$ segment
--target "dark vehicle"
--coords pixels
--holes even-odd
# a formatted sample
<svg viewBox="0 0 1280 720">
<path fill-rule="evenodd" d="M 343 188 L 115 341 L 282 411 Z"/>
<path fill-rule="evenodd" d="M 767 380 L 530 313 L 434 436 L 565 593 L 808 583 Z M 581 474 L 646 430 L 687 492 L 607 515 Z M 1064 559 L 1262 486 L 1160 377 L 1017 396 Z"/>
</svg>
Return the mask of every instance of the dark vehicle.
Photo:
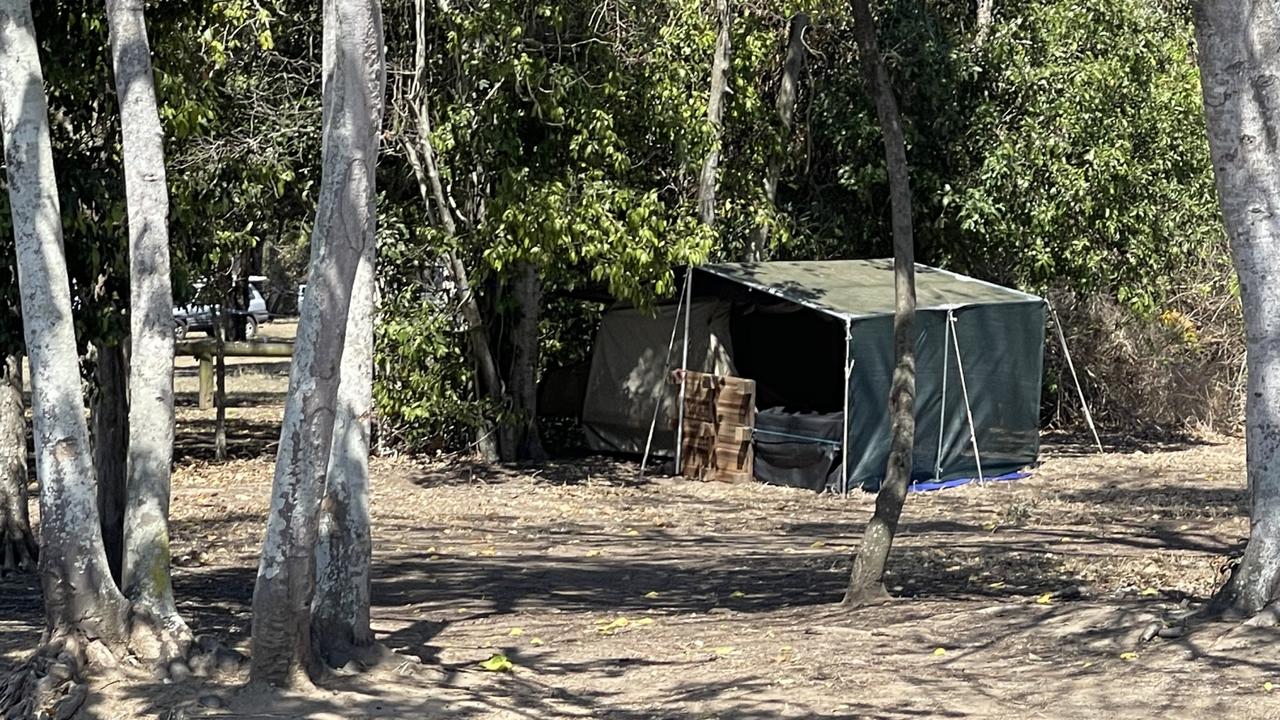
<svg viewBox="0 0 1280 720">
<path fill-rule="evenodd" d="M 174 309 L 175 332 L 177 339 L 184 339 L 192 330 L 212 334 L 213 328 L 213 307 L 208 305 L 190 305 Z M 251 339 L 257 336 L 260 325 L 270 321 L 270 315 L 264 298 L 257 286 L 258 278 L 251 278 L 249 285 L 249 306 L 247 311 L 226 310 L 226 312 L 236 315 L 243 315 L 245 319 L 245 338 Z"/>
</svg>

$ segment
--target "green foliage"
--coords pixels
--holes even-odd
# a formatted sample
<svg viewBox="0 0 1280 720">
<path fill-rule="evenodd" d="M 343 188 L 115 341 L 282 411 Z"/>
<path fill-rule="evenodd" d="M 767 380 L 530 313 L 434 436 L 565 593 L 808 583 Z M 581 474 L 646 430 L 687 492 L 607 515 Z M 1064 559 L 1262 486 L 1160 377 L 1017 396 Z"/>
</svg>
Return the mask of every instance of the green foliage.
<svg viewBox="0 0 1280 720">
<path fill-rule="evenodd" d="M 866 91 L 846 4 L 822 3 L 805 7 L 815 22 L 805 41 L 812 54 L 801 78 L 794 133 L 784 132 L 774 107 L 792 2 L 735 5 L 731 83 L 723 138 L 717 226 L 713 232 L 693 222 L 694 181 L 710 143 L 706 99 L 715 28 L 706 4 L 684 0 L 619 4 L 616 17 L 589 5 L 501 0 L 457 5 L 430 18 L 429 81 L 441 171 L 461 210 L 463 233 L 451 242 L 430 231 L 416 235 L 429 249 L 450 245 L 467 259 L 500 333 L 503 277 L 518 262 L 535 262 L 550 293 L 594 288 L 643 306 L 672 293 L 670 267 L 689 261 L 739 259 L 753 228 L 769 226 L 777 258 L 878 257 L 890 254 L 888 191 L 879 126 Z M 969 3 L 893 0 L 878 7 L 881 44 L 903 115 L 914 194 L 918 256 L 922 261 L 1037 291 L 1055 287 L 1111 296 L 1149 318 L 1187 287 L 1217 293 L 1230 273 L 1203 132 L 1189 7 L 1180 2 L 1038 0 L 998 7 L 996 24 L 984 44 L 975 44 Z M 388 357 L 422 357 L 444 412 L 465 416 L 467 363 L 450 323 L 437 320 L 404 345 L 384 344 Z M 598 306 L 562 303 L 543 324 L 547 367 L 579 361 Z M 776 208 L 767 202 L 762 181 L 771 161 L 783 167 Z M 450 355 L 427 361 L 419 341 L 436 336 Z M 392 32 L 391 54 L 409 61 L 412 38 Z M 391 28 L 412 28 L 406 3 L 389 10 Z M 419 202 L 408 184 L 391 202 Z"/>
<path fill-rule="evenodd" d="M 244 259 L 259 246 L 270 245 L 280 255 L 306 241 L 314 214 L 314 185 L 318 177 L 320 126 L 319 21 L 318 6 L 296 0 L 190 0 L 191 6 L 153 20 L 158 92 L 166 131 L 175 257 L 176 291 L 181 299 L 190 296 L 192 281 L 205 281 L 207 301 L 222 302 L 230 290 L 232 262 Z M 293 279 L 300 279 L 306 267 L 292 267 Z"/>
<path fill-rule="evenodd" d="M 374 399 L 378 412 L 380 434 L 385 440 L 418 448 L 464 447 L 470 442 L 469 431 L 498 410 L 475 401 L 469 385 L 471 371 L 465 336 L 446 294 L 440 290 L 441 277 L 435 249 L 438 236 L 421 234 L 422 216 L 413 205 L 389 205 L 384 197 L 379 209 L 379 320 L 376 326 Z"/>
<path fill-rule="evenodd" d="M 423 200 L 400 143 L 416 131 L 406 111 L 407 78 L 414 65 L 413 2 L 384 2 L 392 84 L 390 119 L 379 170 L 381 270 L 377 401 L 385 434 L 415 445 L 458 446 L 468 441 L 468 426 L 504 412 L 476 400 L 472 366 L 443 273 L 443 251 L 463 258 L 495 341 L 508 336 L 512 317 L 504 290 L 517 265 L 535 264 L 544 287 L 542 346 L 545 368 L 583 362 L 602 304 L 579 299 L 609 297 L 647 307 L 672 294 L 675 265 L 740 258 L 754 228 L 768 226 L 776 258 L 882 257 L 890 252 L 889 203 L 880 132 L 864 85 L 847 3 L 776 0 L 733 6 L 731 93 L 727 96 L 716 228 L 695 222 L 696 179 L 713 137 L 705 112 L 715 26 L 708 2 L 688 0 L 599 4 L 532 0 L 468 0 L 428 8 L 425 89 L 442 180 L 456 207 L 458 235 L 447 238 Z M 918 258 L 922 261 L 1038 291 L 1052 287 L 1108 296 L 1149 319 L 1196 298 L 1230 291 L 1230 271 L 1203 131 L 1189 5 L 1182 0 L 1038 1 L 1000 5 L 987 41 L 976 45 L 968 1 L 885 0 L 877 7 L 881 44 L 903 115 L 914 194 Z M 185 299 L 195 279 L 223 288 L 231 262 L 265 243 L 298 280 L 306 260 L 319 152 L 319 6 L 299 0 L 177 0 L 147 8 L 168 156 L 177 290 Z M 102 5 L 84 0 L 37 3 L 78 323 L 85 338 L 112 339 L 122 333 L 127 284 L 119 130 Z M 775 104 L 789 17 L 802 8 L 813 18 L 792 133 L 777 120 Z M 771 163 L 782 168 L 776 207 L 767 202 L 762 179 Z M 13 346 L 17 324 L 13 313 L 0 319 L 0 345 Z M 0 287 L 13 288 L 8 251 L 0 265 Z"/>
<path fill-rule="evenodd" d="M 466 260 L 496 337 L 501 337 L 513 311 L 500 290 L 520 264 L 536 265 L 551 312 L 542 324 L 544 366 L 557 366 L 582 361 L 595 310 L 557 300 L 563 292 L 603 292 L 627 302 L 648 306 L 674 292 L 673 267 L 706 260 L 715 242 L 715 233 L 697 223 L 693 209 L 694 181 L 711 137 L 705 118 L 703 64 L 714 42 L 714 29 L 692 1 L 676 0 L 620 7 L 617 13 L 598 13 L 589 5 L 504 0 L 460 5 L 428 18 L 432 140 L 444 181 L 459 206 L 459 236 L 447 239 L 438 231 L 415 231 L 407 245 L 383 243 L 383 255 L 394 254 L 394 278 L 384 278 L 383 332 L 378 350 L 380 366 L 400 368 L 400 377 L 379 379 L 382 418 L 402 436 L 431 436 L 449 444 L 464 423 L 494 416 L 500 409 L 479 406 L 469 385 L 471 371 L 465 341 L 446 300 L 421 279 L 439 273 L 439 252 L 448 246 Z M 401 63 L 410 64 L 413 52 L 411 3 L 388 5 L 389 51 Z M 416 187 L 384 168 L 389 203 L 421 206 Z M 412 176 L 408 167 L 400 166 L 400 177 Z"/>
<path fill-rule="evenodd" d="M 229 258 L 267 239 L 288 245 L 309 226 L 311 201 L 308 178 L 318 159 L 318 71 L 310 52 L 317 10 L 297 0 L 176 0 L 146 8 L 161 119 L 165 130 L 176 292 L 182 300 L 191 293 L 192 280 L 224 275 Z M 82 347 L 92 342 L 116 343 L 127 333 L 128 247 L 120 129 L 104 4 L 85 0 L 58 0 L 32 4 L 44 71 L 78 337 Z M 7 305 L 15 311 L 0 316 L 0 351 L 15 348 L 21 339 L 15 282 L 0 283 L 10 294 Z M 0 216 L 0 279 L 12 278 L 11 230 L 6 212 Z M 271 31 L 281 27 L 289 43 L 279 43 Z"/>
<path fill-rule="evenodd" d="M 1204 131 L 1189 9 L 1181 4 L 1117 0 L 1088 4 L 1046 0 L 1000 7 L 998 21 L 984 45 L 975 48 L 958 7 L 912 0 L 883 7 L 881 39 L 904 117 L 914 194 L 918 252 L 922 261 L 1035 290 L 1061 285 L 1078 291 L 1107 293 L 1143 313 L 1159 308 L 1190 272 L 1210 265 L 1215 274 L 1229 273 L 1224 234 L 1219 223 Z M 787 254 L 807 257 L 884 255 L 889 252 L 888 195 L 878 128 L 860 76 L 848 18 L 828 18 L 819 46 L 829 61 L 816 68 L 811 108 L 807 187 L 791 187 L 784 200 L 804 225 Z"/>
<path fill-rule="evenodd" d="M 976 111 L 970 137 L 990 139 L 985 147 L 973 147 L 974 165 L 943 198 L 948 219 L 960 226 L 960 246 L 939 252 L 939 260 L 968 267 L 1004 267 L 1001 278 L 1038 288 L 1061 283 L 1086 292 L 1102 291 L 1140 310 L 1156 310 L 1192 269 L 1209 260 L 1226 261 L 1225 239 L 1218 216 L 1201 111 L 1201 99 L 1188 9 L 1134 0 L 1110 0 L 1102 4 L 1030 3 L 994 33 L 985 51 L 973 59 L 984 69 L 979 80 L 986 95 Z"/>
<path fill-rule="evenodd" d="M 540 267 L 547 287 L 565 289 L 599 283 L 620 299 L 645 304 L 671 292 L 671 266 L 705 258 L 714 238 L 694 222 L 687 179 L 701 161 L 709 135 L 703 124 L 698 49 L 715 41 L 695 5 L 677 0 L 627 8 L 621 17 L 600 16 L 588 5 L 508 0 L 459 7 L 430 20 L 443 41 L 434 49 L 432 69 L 441 72 L 431 94 L 437 119 L 434 138 L 446 180 L 456 185 L 464 172 L 475 174 L 464 192 L 484 199 L 486 208 L 468 213 L 463 249 L 481 260 L 479 268 L 501 278 L 518 263 L 531 262 Z"/>
</svg>

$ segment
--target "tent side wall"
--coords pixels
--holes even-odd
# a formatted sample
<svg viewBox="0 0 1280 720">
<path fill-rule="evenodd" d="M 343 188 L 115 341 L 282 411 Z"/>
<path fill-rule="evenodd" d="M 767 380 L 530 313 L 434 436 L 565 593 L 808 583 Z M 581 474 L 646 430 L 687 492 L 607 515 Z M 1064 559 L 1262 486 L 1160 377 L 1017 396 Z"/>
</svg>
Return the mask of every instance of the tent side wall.
<svg viewBox="0 0 1280 720">
<path fill-rule="evenodd" d="M 675 304 L 658 307 L 655 315 L 632 308 L 617 308 L 605 313 L 596 338 L 582 413 L 583 427 L 588 447 L 598 452 L 642 453 L 656 407 L 658 412 L 654 443 L 655 453 L 666 457 L 674 454 L 677 407 L 675 386 L 668 381 L 668 372 L 680 365 L 682 338 L 677 334 L 674 348 L 668 353 L 674 325 L 683 330 L 683 315 L 677 319 Z M 725 375 L 735 375 L 730 337 L 728 304 L 711 301 L 693 302 L 690 315 L 689 362 L 691 369 Z"/>
<path fill-rule="evenodd" d="M 954 310 L 955 338 L 947 336 L 948 311 L 927 309 L 916 314 L 917 356 L 916 436 L 912 478 L 934 478 L 936 468 L 943 479 L 977 476 L 977 469 L 965 406 L 965 387 L 977 432 L 977 441 L 983 474 L 991 476 L 1013 471 L 1036 461 L 1039 450 L 1039 411 L 1043 364 L 1045 306 L 1042 300 L 969 306 Z M 894 365 L 891 315 L 853 321 L 849 351 L 854 363 L 851 377 L 848 439 L 849 486 L 877 485 L 884 473 L 890 438 L 888 399 Z M 956 361 L 957 342 L 964 375 L 963 386 Z"/>
</svg>

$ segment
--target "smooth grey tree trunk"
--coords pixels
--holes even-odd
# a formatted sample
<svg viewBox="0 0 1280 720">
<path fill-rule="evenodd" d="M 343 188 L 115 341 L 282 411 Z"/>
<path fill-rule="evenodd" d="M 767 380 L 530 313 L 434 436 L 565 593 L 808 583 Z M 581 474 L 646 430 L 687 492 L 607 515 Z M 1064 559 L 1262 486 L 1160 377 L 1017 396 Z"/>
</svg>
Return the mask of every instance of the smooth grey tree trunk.
<svg viewBox="0 0 1280 720">
<path fill-rule="evenodd" d="M 36 472 L 40 485 L 40 573 L 47 619 L 47 639 L 95 637 L 115 646 L 124 643 L 127 603 L 111 578 L 99 524 L 91 450 L 82 397 L 68 279 L 42 75 L 29 2 L 25 0 L 0 0 L 0 113 L 22 306 L 25 342 L 31 371 L 33 428 Z"/>
<path fill-rule="evenodd" d="M 316 583 L 316 550 L 320 504 L 333 438 L 336 399 L 353 283 L 365 246 L 375 240 L 375 172 L 385 84 L 385 69 L 380 8 L 374 0 L 325 0 L 322 171 L 308 288 L 302 307 L 270 503 L 270 509 L 253 599 L 251 681 L 281 686 L 303 682 L 318 668 L 311 640 L 311 611 Z"/>
<path fill-rule="evenodd" d="M 120 107 L 130 255 L 130 337 L 127 492 L 124 531 L 124 569 L 122 587 L 132 603 L 134 650 L 162 661 L 186 654 L 191 635 L 177 611 L 170 580 L 169 514 L 175 417 L 173 383 L 174 354 L 173 311 L 168 227 L 169 211 L 162 127 L 160 120 L 142 0 L 106 0 L 115 84 Z"/>
<path fill-rule="evenodd" d="M 896 363 L 890 391 L 891 442 L 885 478 L 877 495 L 874 513 L 867 526 L 852 568 L 850 582 L 844 601 L 845 605 L 857 605 L 887 597 L 883 581 L 886 564 L 906 497 L 911 474 L 915 424 L 915 336 L 913 330 L 916 303 L 911 191 L 903 131 L 895 95 L 879 50 L 875 22 L 867 0 L 853 0 L 855 36 L 864 73 L 874 100 L 883 137 L 890 190 L 895 276 L 894 340 Z"/>
<path fill-rule="evenodd" d="M 784 140 L 789 140 L 793 133 L 795 108 L 797 100 L 800 76 L 807 56 L 807 49 L 804 38 L 810 26 L 810 17 L 804 12 L 795 14 L 791 19 L 783 70 L 776 101 L 776 109 Z M 770 205 L 776 206 L 777 191 L 784 159 L 785 149 L 781 149 L 770 158 L 764 184 L 765 194 Z M 758 262 L 766 259 L 768 254 L 770 231 L 768 225 L 762 224 L 754 229 L 750 239 L 746 260 L 750 262 Z"/>
<path fill-rule="evenodd" d="M 548 457 L 541 443 L 537 419 L 537 373 L 541 292 L 541 283 L 536 266 L 526 262 L 519 265 L 510 285 L 518 311 L 513 334 L 509 384 L 512 419 L 504 425 L 500 451 L 505 462 L 542 462 Z"/>
<path fill-rule="evenodd" d="M 697 199 L 699 221 L 708 226 L 714 226 L 716 215 L 716 193 L 719 176 L 719 166 L 723 133 L 723 119 L 725 98 L 728 88 L 728 74 L 731 62 L 731 32 L 732 16 L 728 0 L 716 0 L 717 37 L 711 67 L 707 114 L 712 133 L 711 143 L 700 175 Z"/>
<path fill-rule="evenodd" d="M 416 139 L 405 136 L 404 143 L 407 158 L 416 177 L 421 196 L 428 209 L 434 205 L 441 229 L 452 239 L 459 231 L 453 209 L 454 205 L 442 182 L 431 137 L 431 126 L 426 87 L 426 0 L 415 0 L 415 55 L 414 80 L 407 98 L 416 128 Z M 466 265 L 455 251 L 449 249 L 444 255 L 455 286 L 455 301 L 465 328 L 476 374 L 477 398 L 489 400 L 494 407 L 500 406 L 502 399 L 502 384 L 478 302 L 472 287 Z M 485 421 L 477 429 L 476 451 L 486 461 L 493 462 L 499 459 L 497 436 L 491 422 Z"/>
<path fill-rule="evenodd" d="M 1239 278 L 1247 344 L 1247 392 L 1246 415 L 1247 473 L 1251 492 L 1251 533 L 1242 561 L 1213 603 L 1218 609 L 1254 615 L 1280 598 L 1280 329 L 1280 177 L 1280 16 L 1273 3 L 1260 0 L 1205 0 L 1196 7 L 1195 18 L 1198 58 L 1209 143 L 1221 208 Z"/>
<path fill-rule="evenodd" d="M 91 400 L 91 416 L 94 465 L 97 473 L 97 500 L 104 545 L 113 579 L 121 585 L 124 560 L 124 537 L 127 473 L 127 458 L 129 418 L 129 405 L 127 383 L 127 364 L 124 347 L 120 344 L 97 343 L 94 347 L 94 378 L 96 387 Z"/>
<path fill-rule="evenodd" d="M 28 572 L 35 569 L 37 549 L 29 522 L 26 426 L 23 396 L 23 380 L 21 355 L 8 355 L 0 359 L 0 576 L 13 572 Z"/>
<path fill-rule="evenodd" d="M 317 584 L 312 613 L 313 635 L 321 658 L 331 667 L 343 667 L 356 653 L 373 645 L 370 623 L 371 559 L 372 549 L 369 509 L 369 465 L 372 400 L 375 292 L 375 244 L 370 240 L 362 254 L 353 285 L 341 371 L 331 452 L 319 524 L 319 541 L 316 548 Z"/>
<path fill-rule="evenodd" d="M 975 41 L 979 44 L 985 41 L 993 21 L 993 0 L 977 0 L 976 27 Z"/>
</svg>

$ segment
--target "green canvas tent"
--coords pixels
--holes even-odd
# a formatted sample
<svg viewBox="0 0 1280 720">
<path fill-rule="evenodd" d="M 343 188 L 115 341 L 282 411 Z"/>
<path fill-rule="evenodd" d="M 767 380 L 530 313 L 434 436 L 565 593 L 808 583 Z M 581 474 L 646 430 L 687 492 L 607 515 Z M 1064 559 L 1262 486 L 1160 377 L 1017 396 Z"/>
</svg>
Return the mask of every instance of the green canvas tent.
<svg viewBox="0 0 1280 720">
<path fill-rule="evenodd" d="M 591 436 L 593 404 L 630 408 L 632 423 L 613 422 L 611 433 L 630 436 L 633 447 L 647 434 L 655 403 L 634 403 L 637 393 L 610 393 L 614 384 L 597 375 L 597 367 L 611 365 L 610 376 L 622 376 L 643 347 L 665 342 L 677 330 L 674 365 L 678 368 L 685 341 L 698 350 L 708 346 L 708 333 L 718 333 L 736 374 L 757 382 L 756 475 L 766 481 L 841 489 L 877 484 L 883 475 L 889 446 L 888 393 L 894 366 L 893 337 L 894 278 L 891 259 L 717 264 L 693 268 L 683 306 L 694 310 L 687 330 L 666 311 L 665 333 L 632 334 L 626 317 L 609 312 L 601 329 L 615 339 L 612 348 L 596 343 L 592 371 L 596 380 L 582 418 Z M 1040 297 L 918 264 L 916 445 L 912 476 L 917 479 L 950 479 L 1003 474 L 1035 462 L 1039 449 L 1039 412 L 1046 305 Z M 674 397 L 675 387 L 653 384 L 650 397 Z M 699 312 L 728 318 L 714 327 L 699 319 Z M 703 349 L 690 368 L 708 367 Z M 648 358 L 670 353 L 667 346 L 649 349 Z M 674 438 L 664 437 L 658 449 L 672 451 Z"/>
</svg>

